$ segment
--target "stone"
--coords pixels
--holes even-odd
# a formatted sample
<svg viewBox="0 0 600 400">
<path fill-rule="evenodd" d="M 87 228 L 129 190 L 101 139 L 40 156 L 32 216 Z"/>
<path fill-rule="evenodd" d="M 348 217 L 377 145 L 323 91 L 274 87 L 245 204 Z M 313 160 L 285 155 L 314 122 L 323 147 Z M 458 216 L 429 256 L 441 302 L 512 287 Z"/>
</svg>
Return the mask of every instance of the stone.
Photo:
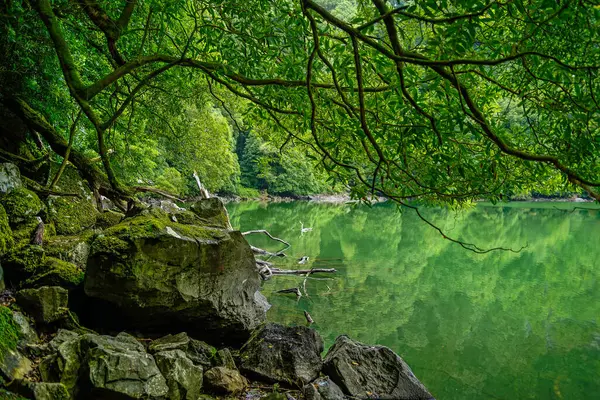
<svg viewBox="0 0 600 400">
<path fill-rule="evenodd" d="M 45 242 L 44 247 L 47 255 L 66 262 L 72 263 L 80 269 L 84 270 L 87 264 L 87 260 L 90 250 L 90 245 L 89 243 L 92 237 L 91 232 L 87 235 L 71 236 L 56 236 L 49 239 Z"/>
<path fill-rule="evenodd" d="M 55 223 L 57 235 L 72 235 L 77 234 L 93 226 L 99 214 L 92 191 L 91 191 L 87 182 L 82 179 L 77 170 L 72 166 L 67 166 L 55 186 L 54 190 L 69 193 L 76 193 L 81 197 L 69 196 L 48 196 L 47 200 L 49 221 Z M 51 168 L 50 179 L 54 178 L 56 172 L 60 166 L 54 162 Z"/>
<path fill-rule="evenodd" d="M 17 311 L 13 311 L 13 320 L 18 329 L 20 339 L 19 342 L 19 348 L 23 348 L 29 344 L 34 344 L 39 342 L 39 338 L 35 330 L 30 323 L 27 317 L 22 313 Z"/>
<path fill-rule="evenodd" d="M 63 384 L 71 394 L 76 392 L 76 387 L 79 377 L 80 368 L 82 363 L 82 358 L 80 348 L 80 344 L 81 340 L 80 336 L 69 331 L 61 330 L 50 343 L 50 348 L 55 350 L 55 353 L 44 358 L 39 365 L 39 371 L 44 382 L 59 382 Z"/>
<path fill-rule="evenodd" d="M 218 394 L 236 394 L 241 392 L 247 387 L 247 381 L 237 370 L 233 370 L 223 367 L 215 367 L 205 372 L 204 378 L 204 385 L 208 391 Z"/>
<path fill-rule="evenodd" d="M 36 289 L 24 289 L 17 292 L 16 296 L 17 302 L 28 314 L 32 316 L 37 323 L 44 324 L 49 324 L 58 321 L 66 315 L 68 304 L 68 290 L 61 287 L 53 286 L 50 287 L 46 286 Z"/>
<path fill-rule="evenodd" d="M 27 375 L 32 369 L 32 362 L 24 356 L 17 348 L 20 339 L 21 339 L 19 327 L 15 321 L 12 311 L 8 307 L 0 306 L 0 384 L 3 378 L 9 381 L 16 379 L 21 379 Z"/>
<path fill-rule="evenodd" d="M 11 283 L 15 286 L 22 287 L 59 286 L 71 289 L 78 287 L 83 281 L 84 275 L 83 271 L 74 264 L 51 257 L 47 256 L 44 250 L 41 246 L 33 245 L 26 245 L 14 249 L 10 252 L 2 259 L 5 272 L 5 280 Z"/>
<path fill-rule="evenodd" d="M 289 327 L 271 323 L 256 331 L 242 349 L 240 370 L 245 373 L 262 380 L 270 382 L 277 382 L 301 387 L 315 379 L 321 370 L 322 366 L 322 360 L 320 355 L 323 350 L 323 340 L 315 330 L 301 326 Z"/>
<path fill-rule="evenodd" d="M 319 378 L 312 382 L 304 386 L 302 390 L 306 400 L 346 400 L 347 398 L 339 387 L 327 377 L 322 377 L 324 378 Z"/>
<path fill-rule="evenodd" d="M 214 358 L 214 366 L 222 366 L 231 369 L 237 369 L 233 356 L 231 352 L 228 348 L 224 348 L 217 351 L 217 352 Z"/>
<path fill-rule="evenodd" d="M 353 340 L 343 335 L 338 337 L 333 345 L 329 350 L 325 359 L 323 371 L 336 383 L 337 383 L 346 395 L 358 397 L 373 396 L 379 399 L 411 400 L 426 399 L 433 399 L 433 397 L 415 376 L 404 360 L 390 349 L 384 346 L 369 346 Z"/>
<path fill-rule="evenodd" d="M 25 188 L 21 187 L 22 188 L 17 188 L 0 197 L 0 203 L 4 208 L 8 217 L 11 226 L 18 223 L 23 222 L 32 217 L 38 216 L 45 208 L 43 203 L 35 193 Z"/>
<path fill-rule="evenodd" d="M 97 228 L 105 229 L 116 225 L 121 222 L 125 216 L 123 213 L 118 212 L 111 210 L 105 210 L 97 216 L 96 223 Z"/>
<path fill-rule="evenodd" d="M 20 188 L 23 186 L 21 179 L 20 171 L 16 165 L 11 163 L 0 163 L 0 195 L 6 194 L 10 192 L 15 189 Z"/>
<path fill-rule="evenodd" d="M 115 337 L 87 334 L 80 337 L 80 351 L 85 367 L 80 378 L 84 381 L 83 387 L 88 387 L 90 392 L 88 396 L 93 397 L 96 393 L 101 393 L 108 398 L 121 398 L 142 399 L 166 396 L 169 389 L 164 378 L 160 372 L 153 357 L 144 351 L 144 347 L 131 336 L 122 334 Z"/>
<path fill-rule="evenodd" d="M 170 350 L 166 351 L 162 351 L 154 355 L 157 366 L 165 378 L 169 389 L 167 396 L 168 400 L 196 400 L 199 396 L 201 392 L 203 381 L 203 367 L 195 365 L 186 355 L 182 350 Z"/>
<path fill-rule="evenodd" d="M 14 243 L 13 233 L 9 224 L 9 220 L 4 207 L 0 204 L 0 256 L 5 254 L 13 247 Z M 0 281 L 2 280 L 0 277 Z"/>
<path fill-rule="evenodd" d="M 228 230 L 232 230 L 228 213 L 221 200 L 213 197 L 214 198 L 203 199 L 196 202 L 191 205 L 190 209 L 199 219 L 199 224 L 206 226 L 219 228 Z"/>
<path fill-rule="evenodd" d="M 153 354 L 163 351 L 174 350 L 182 350 L 186 355 L 195 365 L 199 365 L 205 368 L 210 368 L 213 364 L 213 359 L 217 353 L 217 349 L 202 341 L 191 338 L 184 332 L 174 335 L 168 335 L 155 340 L 150 343 L 148 347 L 148 351 Z"/>
<path fill-rule="evenodd" d="M 145 210 L 98 235 L 93 242 L 86 270 L 85 293 L 90 297 L 104 300 L 113 305 L 113 310 L 105 310 L 111 318 L 121 317 L 121 322 L 130 324 L 138 329 L 148 329 L 160 332 L 179 330 L 198 336 L 233 341 L 244 341 L 258 324 L 264 321 L 266 312 L 263 305 L 257 300 L 260 281 L 252 251 L 240 232 L 174 223 L 159 209 L 152 208 Z"/>
<path fill-rule="evenodd" d="M 59 383 L 49 383 L 39 382 L 31 385 L 32 393 L 34 400 L 70 400 L 70 395 L 66 388 L 63 384 Z"/>
</svg>

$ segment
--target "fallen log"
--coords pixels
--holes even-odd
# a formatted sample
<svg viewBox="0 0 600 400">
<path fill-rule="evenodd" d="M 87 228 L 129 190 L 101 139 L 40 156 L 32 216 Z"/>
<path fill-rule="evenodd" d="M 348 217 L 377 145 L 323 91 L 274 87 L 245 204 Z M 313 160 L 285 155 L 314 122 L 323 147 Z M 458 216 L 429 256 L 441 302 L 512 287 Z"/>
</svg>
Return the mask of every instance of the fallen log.
<svg viewBox="0 0 600 400">
<path fill-rule="evenodd" d="M 251 249 L 254 253 L 254 254 L 272 257 L 286 257 L 286 254 L 282 252 L 284 251 L 283 250 L 276 253 L 273 253 L 268 251 L 251 245 Z"/>
</svg>

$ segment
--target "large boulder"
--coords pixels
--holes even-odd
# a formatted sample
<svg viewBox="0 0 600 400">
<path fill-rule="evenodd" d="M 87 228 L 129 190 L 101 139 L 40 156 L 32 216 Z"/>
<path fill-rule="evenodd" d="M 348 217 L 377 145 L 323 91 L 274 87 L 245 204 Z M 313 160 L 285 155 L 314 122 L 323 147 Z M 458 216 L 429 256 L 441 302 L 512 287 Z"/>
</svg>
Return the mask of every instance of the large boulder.
<svg viewBox="0 0 600 400">
<path fill-rule="evenodd" d="M 432 399 L 434 398 L 415 376 L 410 368 L 401 357 L 385 346 L 376 346 L 366 345 L 353 340 L 343 335 L 337 338 L 334 344 L 329 350 L 325 359 L 323 371 L 349 396 L 360 397 L 372 396 L 379 399 L 409 400 Z"/>
<path fill-rule="evenodd" d="M 49 196 L 46 200 L 48 207 L 48 211 L 49 221 L 54 222 L 57 234 L 62 235 L 73 235 L 91 227 L 94 225 L 99 214 L 93 194 L 88 185 L 80 176 L 77 170 L 71 166 L 67 166 L 53 189 L 67 193 L 79 194 L 79 197 L 71 196 Z M 59 164 L 53 164 L 50 179 L 54 178 L 55 174 L 59 167 Z"/>
<path fill-rule="evenodd" d="M 17 188 L 22 187 L 22 183 L 19 169 L 15 164 L 9 163 L 0 163 L 0 195 L 6 194 Z"/>
<path fill-rule="evenodd" d="M 138 328 L 153 329 L 157 331 L 187 331 L 197 336 L 234 340 L 246 339 L 254 328 L 265 319 L 264 297 L 258 292 L 260 281 L 252 251 L 240 232 L 175 223 L 163 211 L 150 209 L 128 219 L 98 235 L 93 242 L 88 262 L 84 288 L 88 296 L 106 301 L 114 306 L 110 317 L 120 316 L 123 322 L 129 322 Z"/>
<path fill-rule="evenodd" d="M 182 350 L 170 350 L 160 352 L 154 355 L 158 368 L 166 379 L 167 385 L 169 389 L 167 396 L 168 400 L 197 400 L 201 392 L 203 381 L 203 367 L 195 365 L 186 355 Z"/>
<path fill-rule="evenodd" d="M 257 330 L 243 348 L 240 369 L 245 373 L 258 379 L 270 382 L 277 382 L 301 387 L 315 379 L 321 370 L 322 366 L 322 360 L 320 355 L 323 350 L 323 341 L 317 331 L 302 326 L 288 327 L 277 324 L 269 323 L 261 329 Z"/>
<path fill-rule="evenodd" d="M 68 298 L 68 290 L 61 287 L 53 286 L 47 286 L 36 289 L 24 289 L 18 292 L 16 297 L 19 305 L 40 324 L 49 324 L 57 321 L 63 318 L 67 314 Z"/>
</svg>

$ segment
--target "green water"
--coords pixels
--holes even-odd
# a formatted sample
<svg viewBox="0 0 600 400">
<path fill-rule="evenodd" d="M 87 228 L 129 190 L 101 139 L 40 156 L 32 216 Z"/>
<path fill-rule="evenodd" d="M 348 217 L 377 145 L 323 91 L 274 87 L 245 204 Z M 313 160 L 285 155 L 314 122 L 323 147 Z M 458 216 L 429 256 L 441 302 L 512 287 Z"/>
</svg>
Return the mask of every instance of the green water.
<svg viewBox="0 0 600 400">
<path fill-rule="evenodd" d="M 407 361 L 415 373 L 438 399 L 600 399 L 600 211 L 571 209 L 581 204 L 531 203 L 503 207 L 481 206 L 458 214 L 433 208 L 424 212 L 451 235 L 483 246 L 528 247 L 519 253 L 495 252 L 482 255 L 469 252 L 443 239 L 408 211 L 401 214 L 391 205 L 379 205 L 372 208 L 299 202 L 275 204 L 243 203 L 229 205 L 233 226 L 245 230 L 264 228 L 292 244 L 288 258 L 277 262 L 287 268 L 297 268 L 296 257 L 309 256 L 307 267 L 337 268 L 338 274 L 305 281 L 308 295 L 297 302 L 295 296 L 272 293 L 277 290 L 302 285 L 304 278 L 277 277 L 264 284 L 263 291 L 273 305 L 269 313 L 269 320 L 291 324 L 305 324 L 302 310 L 307 310 L 316 322 L 313 326 L 324 336 L 327 348 L 339 334 L 347 334 L 360 341 L 389 346 Z M 276 244 L 260 237 L 251 237 L 251 244 L 276 250 Z M 300 221 L 314 230 L 301 235 Z"/>
</svg>

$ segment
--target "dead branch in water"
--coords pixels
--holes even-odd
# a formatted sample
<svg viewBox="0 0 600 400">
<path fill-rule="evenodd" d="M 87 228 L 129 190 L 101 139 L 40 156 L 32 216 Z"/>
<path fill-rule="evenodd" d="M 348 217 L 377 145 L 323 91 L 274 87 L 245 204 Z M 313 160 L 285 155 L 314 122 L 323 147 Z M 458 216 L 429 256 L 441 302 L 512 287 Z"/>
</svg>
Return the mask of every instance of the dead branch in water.
<svg viewBox="0 0 600 400">
<path fill-rule="evenodd" d="M 287 270 L 276 268 L 271 268 L 273 275 L 309 275 L 315 273 L 335 273 L 338 271 L 337 270 L 333 268 L 329 269 L 320 269 L 318 268 L 306 270 Z"/>
<path fill-rule="evenodd" d="M 288 247 L 292 246 L 287 242 L 282 239 L 273 236 L 266 230 L 260 229 L 262 230 L 252 230 L 244 232 L 241 234 L 244 236 L 251 234 L 258 234 L 262 233 L 264 234 L 273 240 L 278 241 L 284 244 Z"/>
<path fill-rule="evenodd" d="M 250 246 L 251 249 L 256 255 L 260 255 L 272 257 L 286 257 L 286 255 L 282 250 L 276 253 L 273 253 L 263 249 L 254 246 Z"/>
<path fill-rule="evenodd" d="M 286 294 L 288 293 L 292 293 L 296 295 L 298 297 L 302 297 L 302 295 L 299 289 L 300 288 L 291 288 L 289 289 L 285 289 L 277 291 L 276 293 Z"/>
</svg>

